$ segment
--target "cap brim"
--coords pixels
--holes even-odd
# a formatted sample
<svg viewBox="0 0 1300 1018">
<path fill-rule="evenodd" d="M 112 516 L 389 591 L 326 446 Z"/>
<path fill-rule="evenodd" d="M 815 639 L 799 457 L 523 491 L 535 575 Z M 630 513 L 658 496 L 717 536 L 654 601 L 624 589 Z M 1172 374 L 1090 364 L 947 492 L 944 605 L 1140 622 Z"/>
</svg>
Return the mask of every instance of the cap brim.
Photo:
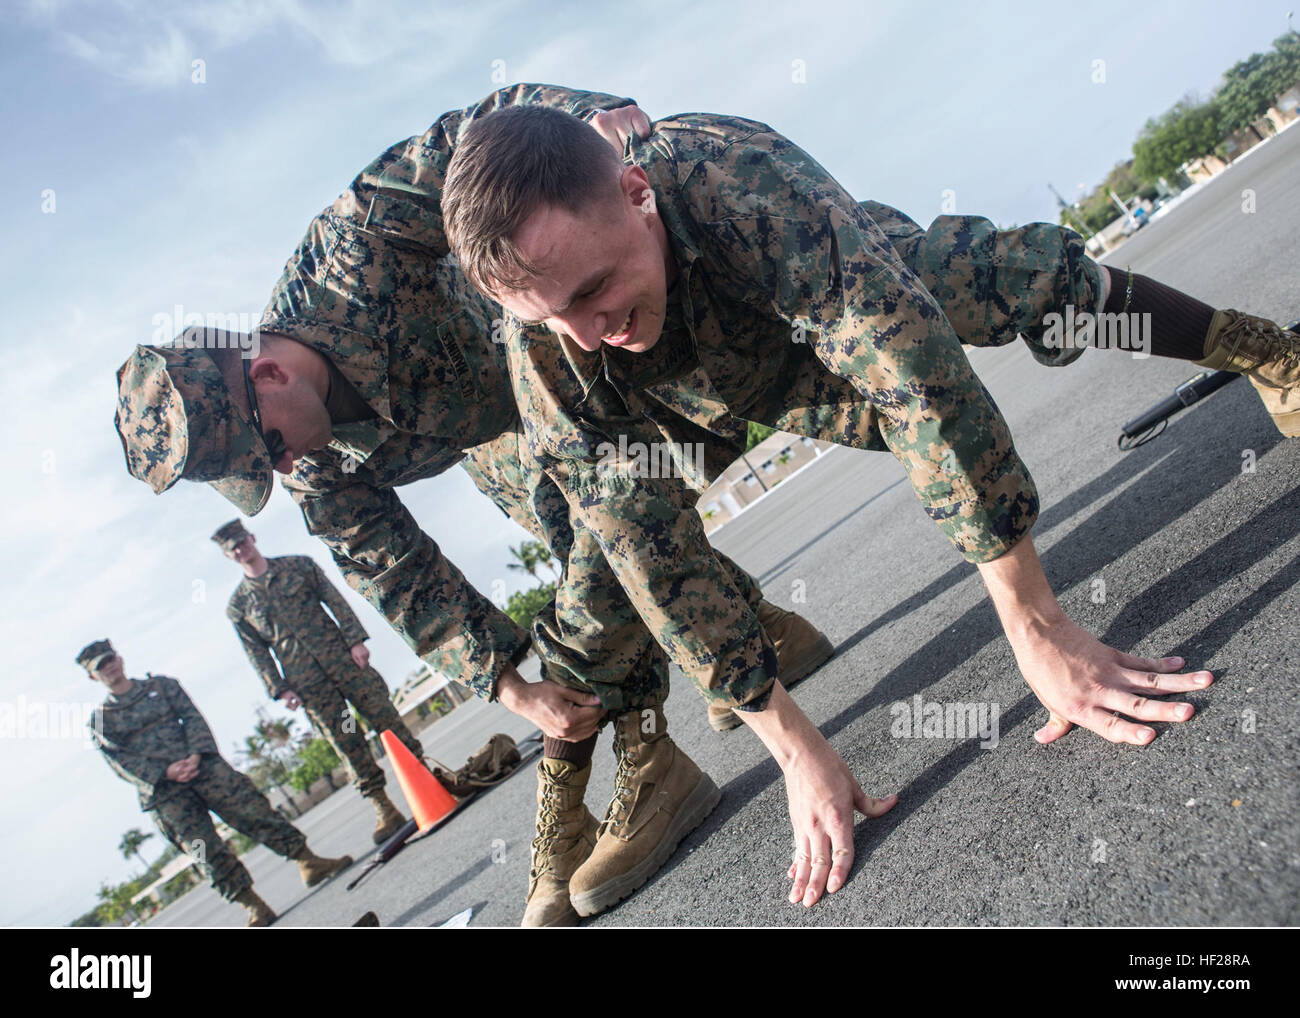
<svg viewBox="0 0 1300 1018">
<path fill-rule="evenodd" d="M 109 652 L 98 656 L 91 662 L 89 667 L 93 671 L 97 670 L 106 662 L 118 656 L 113 652 Z"/>
<path fill-rule="evenodd" d="M 259 513 L 268 502 L 274 479 L 274 470 L 268 467 L 263 471 L 244 473 L 209 482 L 212 486 L 245 515 L 251 517 Z"/>
<path fill-rule="evenodd" d="M 231 400 L 222 435 L 218 442 L 225 445 L 224 461 L 217 470 L 221 476 L 214 479 L 198 477 L 207 481 L 245 516 L 250 517 L 261 511 L 268 502 L 274 479 L 274 470 L 264 441 L 252 421 L 238 404 Z"/>
</svg>

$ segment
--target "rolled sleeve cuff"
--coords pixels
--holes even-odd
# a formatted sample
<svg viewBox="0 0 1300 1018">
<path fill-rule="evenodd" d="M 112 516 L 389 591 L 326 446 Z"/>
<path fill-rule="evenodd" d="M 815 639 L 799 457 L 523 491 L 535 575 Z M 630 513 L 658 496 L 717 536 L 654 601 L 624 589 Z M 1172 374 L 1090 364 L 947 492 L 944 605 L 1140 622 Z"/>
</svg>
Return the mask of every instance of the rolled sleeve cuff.
<svg viewBox="0 0 1300 1018">
<path fill-rule="evenodd" d="M 968 485 L 961 485 L 965 495 L 954 485 L 954 497 L 944 502 L 926 500 L 926 511 L 962 555 L 973 564 L 989 562 L 1008 552 L 1029 533 L 1037 519 L 1039 511 L 1039 497 L 1032 478 L 1017 455 L 1005 456 L 999 473 L 982 481 L 974 493 Z"/>
<path fill-rule="evenodd" d="M 484 641 L 467 635 L 452 647 L 440 648 L 424 658 L 432 668 L 467 686 L 478 696 L 490 702 L 497 699 L 497 683 L 504 668 L 509 665 L 518 666 L 530 647 L 530 638 L 506 616 L 502 615 L 499 620 L 490 621 Z"/>
</svg>

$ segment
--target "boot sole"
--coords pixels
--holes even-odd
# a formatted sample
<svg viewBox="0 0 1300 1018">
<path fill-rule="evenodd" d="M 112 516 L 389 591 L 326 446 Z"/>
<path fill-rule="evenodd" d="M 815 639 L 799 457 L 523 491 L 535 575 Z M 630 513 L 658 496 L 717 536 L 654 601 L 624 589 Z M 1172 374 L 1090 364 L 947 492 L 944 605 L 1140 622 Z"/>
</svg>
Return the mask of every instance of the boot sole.
<svg viewBox="0 0 1300 1018">
<path fill-rule="evenodd" d="M 381 845 L 390 838 L 401 830 L 402 826 L 407 822 L 403 818 L 402 822 L 393 826 L 374 831 L 371 836 L 375 845 Z"/>
<path fill-rule="evenodd" d="M 341 857 L 343 864 L 332 870 L 320 875 L 315 879 L 309 882 L 304 881 L 305 887 L 310 888 L 318 886 L 342 872 L 352 865 L 354 860 L 349 854 Z"/>
<path fill-rule="evenodd" d="M 1300 437 L 1300 410 L 1272 416 L 1272 420 L 1279 431 L 1284 437 Z"/>
<path fill-rule="evenodd" d="M 580 918 L 577 912 L 571 907 L 564 913 L 559 915 L 547 922 L 527 922 L 527 915 L 521 923 L 521 928 L 569 928 L 577 926 Z"/>
<path fill-rule="evenodd" d="M 720 801 L 721 793 L 708 774 L 702 774 L 699 782 L 678 811 L 662 839 L 648 857 L 628 872 L 594 889 L 571 896 L 571 903 L 579 915 L 585 917 L 597 914 L 613 906 L 637 890 L 662 867 L 675 851 L 681 840 L 704 821 Z"/>
<path fill-rule="evenodd" d="M 805 651 L 789 670 L 789 674 L 782 674 L 779 679 L 787 692 L 827 661 L 834 654 L 834 645 L 823 633 L 819 639 Z M 710 726 L 716 731 L 723 732 L 732 730 L 744 723 L 730 710 L 725 717 L 716 717 L 710 712 L 709 719 Z M 1300 427 L 1299 420 L 1296 427 Z"/>
</svg>

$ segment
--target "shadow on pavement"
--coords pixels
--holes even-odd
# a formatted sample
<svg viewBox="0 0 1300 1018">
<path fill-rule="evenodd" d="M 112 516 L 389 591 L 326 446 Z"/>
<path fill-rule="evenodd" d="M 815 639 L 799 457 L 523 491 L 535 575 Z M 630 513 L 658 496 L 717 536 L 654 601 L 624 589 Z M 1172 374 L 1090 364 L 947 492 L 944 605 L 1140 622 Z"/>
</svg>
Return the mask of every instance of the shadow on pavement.
<svg viewBox="0 0 1300 1018">
<path fill-rule="evenodd" d="M 444 899 L 488 869 L 493 863 L 491 856 L 483 856 L 475 863 L 468 867 L 455 877 L 431 893 L 415 903 L 405 911 L 385 924 L 389 926 L 403 926 Z"/>
<path fill-rule="evenodd" d="M 1132 482 L 1127 491 L 1043 554 L 1043 564 L 1054 590 L 1061 592 L 1091 577 L 1215 495 L 1241 475 L 1237 458 L 1205 453 L 1223 445 L 1218 415 L 1204 411 L 1176 422 L 1155 445 L 1129 453 L 1113 467 L 1042 512 L 1034 531 L 1039 534 L 1067 523 L 1108 494 Z M 1102 640 L 1111 645 L 1132 646 L 1217 586 L 1225 558 L 1245 556 L 1256 560 L 1300 530 L 1300 519 L 1294 512 L 1300 488 L 1294 488 L 1171 573 L 1127 601 L 1144 603 L 1143 611 L 1115 621 Z M 1004 636 L 994 606 L 985 600 L 924 644 L 875 683 L 862 697 L 818 727 L 829 739 L 879 706 L 909 698 L 944 678 L 988 644 Z M 958 747 L 921 773 L 906 787 L 920 794 L 905 797 L 879 824 L 859 825 L 854 838 L 859 862 L 927 798 L 974 761 L 981 749 L 974 740 Z M 1263 583 L 1231 616 L 1226 615 L 1172 652 L 1187 658 L 1190 667 L 1224 645 L 1243 623 L 1300 580 L 1300 560 L 1294 560 Z M 780 769 L 770 757 L 727 782 L 719 808 L 681 844 L 686 850 L 702 843 L 753 798 L 781 778 Z M 964 561 L 839 644 L 834 661 L 882 627 L 931 602 L 976 570 Z M 1035 697 L 1029 693 L 1001 715 L 1011 728 L 1043 709 Z M 1276 433 L 1242 435 L 1260 458 L 1282 440 Z M 679 849 L 654 879 L 670 872 L 687 854 Z M 1140 504 L 1140 511 L 1124 511 L 1125 502 Z"/>
</svg>

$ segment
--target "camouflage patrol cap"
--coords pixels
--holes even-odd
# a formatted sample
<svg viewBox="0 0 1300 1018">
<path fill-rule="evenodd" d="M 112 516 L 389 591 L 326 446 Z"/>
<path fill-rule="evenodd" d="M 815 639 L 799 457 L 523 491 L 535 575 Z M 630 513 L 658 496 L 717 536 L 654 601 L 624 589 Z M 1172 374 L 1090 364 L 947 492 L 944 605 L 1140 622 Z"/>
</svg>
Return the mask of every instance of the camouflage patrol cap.
<svg viewBox="0 0 1300 1018">
<path fill-rule="evenodd" d="M 241 520 L 236 519 L 222 526 L 213 534 L 211 539 L 219 545 L 223 551 L 229 552 L 242 541 L 251 536 L 244 527 Z"/>
<path fill-rule="evenodd" d="M 88 672 L 94 672 L 106 659 L 116 656 L 116 652 L 108 638 L 90 643 L 79 652 L 76 658 L 77 663 L 86 668 Z"/>
<path fill-rule="evenodd" d="M 160 494 L 182 479 L 208 482 L 248 517 L 260 512 L 269 498 L 273 479 L 273 467 L 265 442 L 245 408 L 233 397 L 215 355 L 238 357 L 247 336 L 196 326 L 165 346 L 139 346 L 118 371 L 119 395 L 115 420 L 129 472 Z"/>
</svg>

